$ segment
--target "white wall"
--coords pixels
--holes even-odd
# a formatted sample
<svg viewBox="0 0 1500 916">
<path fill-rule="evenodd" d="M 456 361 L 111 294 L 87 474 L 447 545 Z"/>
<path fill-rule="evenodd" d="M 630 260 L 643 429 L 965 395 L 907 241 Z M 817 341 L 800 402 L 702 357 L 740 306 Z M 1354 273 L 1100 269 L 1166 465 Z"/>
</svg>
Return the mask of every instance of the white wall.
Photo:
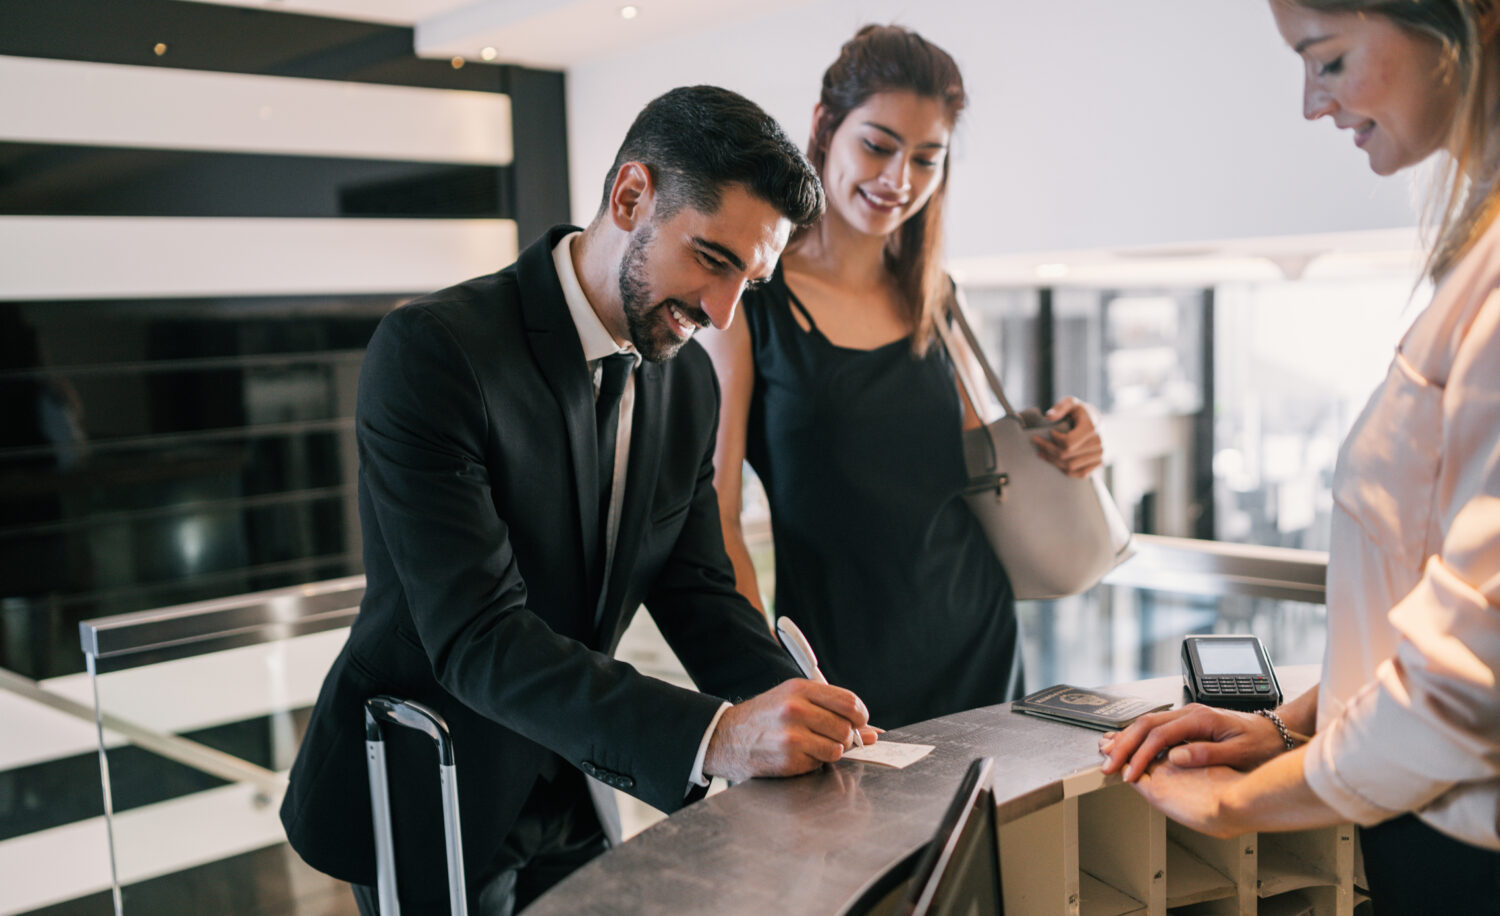
<svg viewBox="0 0 1500 916">
<path fill-rule="evenodd" d="M 715 83 L 745 93 L 779 118 L 797 143 L 804 143 L 822 72 L 858 24 L 895 21 L 916 29 L 954 54 L 964 72 L 971 103 L 956 141 L 949 222 L 949 257 L 979 257 L 1015 251 L 1055 251 L 1413 226 L 1416 220 L 1409 180 L 1374 177 L 1349 133 L 1301 118 L 1301 63 L 1279 38 L 1265 0 L 816 0 L 800 7 L 690 38 L 644 45 L 629 53 L 576 66 L 568 74 L 571 188 L 575 220 L 586 222 L 597 208 L 605 171 L 633 116 L 648 99 L 678 84 Z"/>
</svg>

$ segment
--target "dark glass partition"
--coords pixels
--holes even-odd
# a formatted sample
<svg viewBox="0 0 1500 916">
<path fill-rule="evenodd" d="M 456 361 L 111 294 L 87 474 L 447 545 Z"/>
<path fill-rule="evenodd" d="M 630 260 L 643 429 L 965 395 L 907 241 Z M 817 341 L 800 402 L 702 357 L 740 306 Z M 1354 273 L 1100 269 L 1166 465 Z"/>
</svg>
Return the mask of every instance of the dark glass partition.
<svg viewBox="0 0 1500 916">
<path fill-rule="evenodd" d="M 7 419 L 0 434 L 0 666 L 35 680 L 76 672 L 83 666 L 71 634 L 82 619 L 361 573 L 354 487 L 353 407 L 362 351 L 379 318 L 402 300 L 392 296 L 352 297 L 0 303 L 0 410 Z"/>
</svg>

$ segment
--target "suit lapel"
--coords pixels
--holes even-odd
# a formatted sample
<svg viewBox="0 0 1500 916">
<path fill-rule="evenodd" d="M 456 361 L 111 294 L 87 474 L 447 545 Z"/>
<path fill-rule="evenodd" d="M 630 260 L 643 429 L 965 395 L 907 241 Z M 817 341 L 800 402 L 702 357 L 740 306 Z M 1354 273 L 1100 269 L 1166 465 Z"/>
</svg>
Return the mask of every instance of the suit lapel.
<svg viewBox="0 0 1500 916">
<path fill-rule="evenodd" d="M 636 561 L 640 541 L 645 527 L 659 469 L 662 443 L 664 389 L 665 383 L 663 368 L 656 363 L 644 362 L 637 372 L 627 476 L 611 574 L 596 611 L 596 628 L 603 645 L 607 645 L 613 629 L 617 624 L 625 590 Z"/>
<path fill-rule="evenodd" d="M 552 258 L 552 248 L 574 227 L 558 226 L 527 248 L 517 262 L 517 279 L 529 344 L 541 373 L 555 397 L 563 419 L 571 460 L 581 542 L 577 545 L 590 586 L 589 594 L 596 596 L 603 573 L 600 546 L 598 495 L 596 486 L 598 458 L 593 401 L 593 387 L 580 340 L 563 295 Z"/>
</svg>

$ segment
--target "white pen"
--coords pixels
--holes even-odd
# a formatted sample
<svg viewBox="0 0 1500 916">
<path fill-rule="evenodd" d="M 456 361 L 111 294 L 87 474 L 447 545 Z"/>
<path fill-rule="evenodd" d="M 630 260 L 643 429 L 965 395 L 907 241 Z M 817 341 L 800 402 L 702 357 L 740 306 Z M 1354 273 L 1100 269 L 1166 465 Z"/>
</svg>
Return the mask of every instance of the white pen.
<svg viewBox="0 0 1500 916">
<path fill-rule="evenodd" d="M 818 667 L 816 655 L 799 627 L 788 617 L 782 616 L 777 619 L 776 630 L 778 638 L 806 678 L 820 684 L 829 683 Z M 853 732 L 853 740 L 856 747 L 864 747 L 857 728 Z"/>
</svg>

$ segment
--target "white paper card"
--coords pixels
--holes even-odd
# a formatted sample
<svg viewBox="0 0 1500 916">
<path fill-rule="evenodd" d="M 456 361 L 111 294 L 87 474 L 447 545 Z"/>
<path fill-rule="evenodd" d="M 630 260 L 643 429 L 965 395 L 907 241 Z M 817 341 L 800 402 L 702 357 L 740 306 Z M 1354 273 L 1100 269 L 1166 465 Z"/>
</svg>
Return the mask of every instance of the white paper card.
<svg viewBox="0 0 1500 916">
<path fill-rule="evenodd" d="M 844 751 L 841 759 L 854 760 L 896 768 L 903 768 L 924 757 L 934 749 L 932 745 L 909 744 L 882 740 L 862 748 L 856 747 Z"/>
</svg>

